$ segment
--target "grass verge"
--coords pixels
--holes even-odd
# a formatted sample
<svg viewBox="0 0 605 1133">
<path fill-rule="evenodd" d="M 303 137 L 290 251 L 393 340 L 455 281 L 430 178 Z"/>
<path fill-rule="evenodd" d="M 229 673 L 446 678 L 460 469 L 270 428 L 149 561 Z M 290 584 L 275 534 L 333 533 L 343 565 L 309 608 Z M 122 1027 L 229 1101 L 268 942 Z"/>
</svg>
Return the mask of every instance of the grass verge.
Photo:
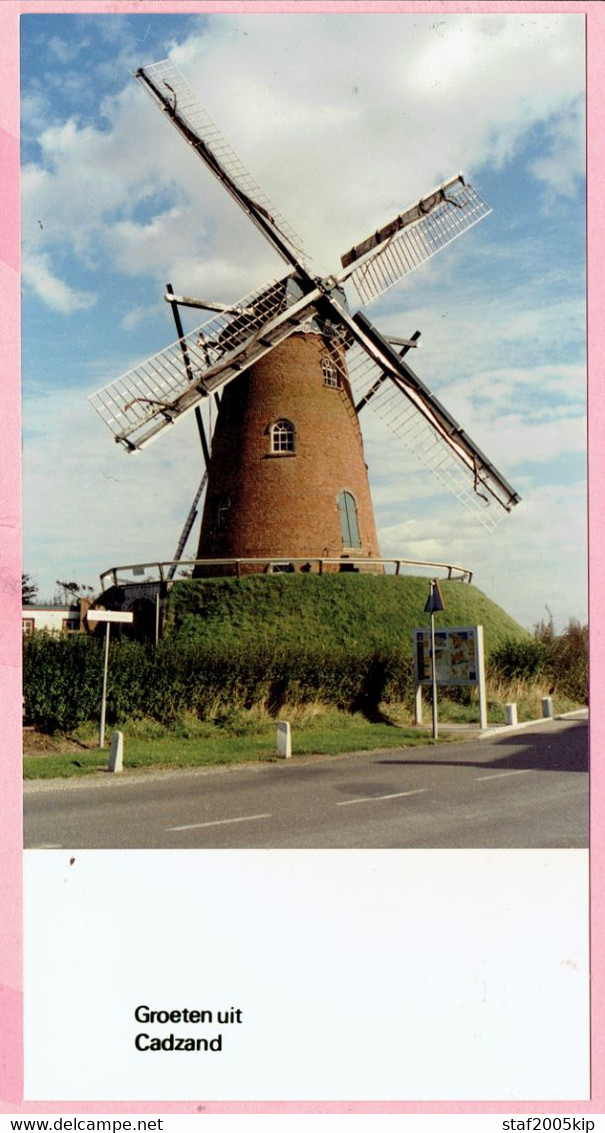
<svg viewBox="0 0 605 1133">
<path fill-rule="evenodd" d="M 276 760 L 276 720 L 263 703 L 247 710 L 239 705 L 226 709 L 218 702 L 210 720 L 200 720 L 194 713 L 185 713 L 169 726 L 150 719 L 134 719 L 115 726 L 124 733 L 124 765 L 127 770 L 150 768 L 161 770 Z M 291 722 L 293 756 L 317 754 L 327 755 L 384 748 L 424 746 L 433 743 L 430 731 L 413 728 L 410 706 L 391 704 L 382 706 L 382 721 L 370 722 L 362 713 L 349 713 L 318 702 L 284 706 L 279 716 Z M 24 734 L 24 779 L 66 778 L 94 774 L 106 770 L 109 747 L 98 749 L 98 725 L 87 723 L 67 734 L 47 735 L 28 728 Z M 541 718 L 541 698 L 547 692 L 538 682 L 518 681 L 492 684 L 488 691 L 488 719 L 491 724 L 505 722 L 504 703 L 517 702 L 519 721 Z M 453 700 L 440 696 L 438 706 L 439 724 L 453 723 L 476 728 L 478 722 L 478 705 L 475 693 Z M 570 711 L 583 706 L 567 698 L 553 697 L 555 713 Z M 431 729 L 431 708 L 425 697 L 424 712 L 425 729 Z M 439 743 L 461 738 L 441 730 Z M 106 734 L 108 745 L 111 739 L 112 727 Z"/>
<path fill-rule="evenodd" d="M 253 719 L 239 722 L 243 734 L 234 734 L 234 728 L 192 723 L 177 735 L 150 722 L 126 723 L 121 729 L 124 733 L 124 765 L 127 770 L 140 768 L 173 769 L 276 760 L 276 721 Z M 292 755 L 332 754 L 381 748 L 418 746 L 434 742 L 426 733 L 390 723 L 370 723 L 361 716 L 334 712 L 318 713 L 315 719 L 292 721 Z M 24 777 L 28 779 L 76 777 L 102 771 L 107 767 L 108 748 L 99 750 L 91 736 L 83 739 L 81 729 L 78 736 L 55 738 L 53 748 L 29 755 L 27 743 L 24 760 Z M 283 716 L 292 718 L 295 712 Z"/>
</svg>

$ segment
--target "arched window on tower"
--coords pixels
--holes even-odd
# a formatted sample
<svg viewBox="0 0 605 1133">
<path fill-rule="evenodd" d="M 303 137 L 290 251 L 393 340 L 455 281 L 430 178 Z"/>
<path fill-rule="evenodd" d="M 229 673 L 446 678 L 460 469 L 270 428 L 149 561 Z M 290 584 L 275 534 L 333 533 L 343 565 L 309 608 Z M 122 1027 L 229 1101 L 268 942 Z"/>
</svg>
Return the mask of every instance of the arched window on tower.
<svg viewBox="0 0 605 1133">
<path fill-rule="evenodd" d="M 338 505 L 342 536 L 344 546 L 350 548 L 361 548 L 361 541 L 358 522 L 357 509 L 355 498 L 351 492 L 345 490 L 340 493 L 338 497 Z"/>
<path fill-rule="evenodd" d="M 341 384 L 340 375 L 336 365 L 332 359 L 324 354 L 321 359 L 321 367 L 325 386 L 332 388 L 340 388 Z"/>
<path fill-rule="evenodd" d="M 271 453 L 275 454 L 294 453 L 295 449 L 295 430 L 293 424 L 289 421 L 285 419 L 279 419 L 270 427 L 270 439 Z"/>
</svg>

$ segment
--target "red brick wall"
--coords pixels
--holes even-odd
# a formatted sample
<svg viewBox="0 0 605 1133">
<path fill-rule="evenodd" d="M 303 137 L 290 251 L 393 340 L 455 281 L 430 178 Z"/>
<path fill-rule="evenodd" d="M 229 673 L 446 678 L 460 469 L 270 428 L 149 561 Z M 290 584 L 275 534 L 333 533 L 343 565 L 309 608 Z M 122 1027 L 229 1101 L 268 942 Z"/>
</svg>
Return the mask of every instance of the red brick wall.
<svg viewBox="0 0 605 1133">
<path fill-rule="evenodd" d="M 319 335 L 296 333 L 224 389 L 212 446 L 212 458 L 198 552 L 198 558 L 263 557 L 287 558 L 341 556 L 344 551 L 337 501 L 339 493 L 345 489 L 355 496 L 362 547 L 354 552 L 358 556 L 380 556 L 360 430 L 347 382 L 338 390 L 325 385 L 321 362 L 327 350 Z M 280 418 L 290 420 L 295 428 L 295 454 L 271 455 L 270 425 Z M 230 504 L 223 512 L 223 525 L 216 529 L 217 500 Z"/>
</svg>

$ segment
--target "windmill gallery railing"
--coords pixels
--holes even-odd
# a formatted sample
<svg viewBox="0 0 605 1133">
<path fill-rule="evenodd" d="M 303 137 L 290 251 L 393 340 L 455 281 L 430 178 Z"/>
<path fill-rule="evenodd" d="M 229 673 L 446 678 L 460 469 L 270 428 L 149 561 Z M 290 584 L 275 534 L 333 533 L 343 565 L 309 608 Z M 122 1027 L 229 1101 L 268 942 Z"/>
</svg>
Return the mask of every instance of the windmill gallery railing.
<svg viewBox="0 0 605 1133">
<path fill-rule="evenodd" d="M 404 570 L 440 571 L 446 579 L 472 583 L 472 571 L 459 565 L 440 562 L 402 558 L 384 558 L 326 557 L 294 558 L 273 556 L 269 558 L 248 558 L 172 560 L 113 566 L 100 575 L 102 589 L 106 590 L 113 586 L 158 584 L 191 579 L 194 572 L 206 578 L 213 572 L 222 576 L 229 575 L 237 579 L 255 573 L 275 574 L 301 572 L 318 573 L 349 572 L 377 572 L 400 576 Z"/>
</svg>

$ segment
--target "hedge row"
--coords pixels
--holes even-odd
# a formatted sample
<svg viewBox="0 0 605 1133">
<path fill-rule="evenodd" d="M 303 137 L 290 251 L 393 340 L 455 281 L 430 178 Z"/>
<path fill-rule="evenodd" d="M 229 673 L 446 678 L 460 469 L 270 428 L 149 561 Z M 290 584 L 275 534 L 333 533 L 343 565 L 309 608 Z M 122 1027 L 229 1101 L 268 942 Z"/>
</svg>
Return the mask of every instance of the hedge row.
<svg viewBox="0 0 605 1133">
<path fill-rule="evenodd" d="M 260 703 L 277 712 L 284 703 L 303 703 L 315 700 L 375 717 L 381 702 L 413 702 L 413 664 L 405 649 L 395 644 L 387 647 L 323 646 L 276 647 L 263 643 L 205 645 L 165 638 L 155 647 L 123 638 L 114 640 L 110 648 L 107 718 L 109 725 L 144 716 L 168 725 L 189 711 L 204 719 L 215 719 L 235 708 L 247 708 Z M 85 636 L 58 637 L 38 631 L 24 639 L 25 722 L 46 732 L 67 731 L 99 717 L 104 640 Z M 549 683 L 551 690 L 581 703 L 587 700 L 588 640 L 586 628 L 572 622 L 564 633 L 556 637 L 549 626 L 538 627 L 532 640 L 508 642 L 490 655 L 488 675 L 507 679 L 538 680 Z"/>
<path fill-rule="evenodd" d="M 410 699 L 413 688 L 412 661 L 395 646 L 389 650 L 332 648 L 275 649 L 261 645 L 242 648 L 235 645 L 209 648 L 163 640 L 155 647 L 121 638 L 110 645 L 107 720 L 110 725 L 130 718 L 147 717 L 168 725 L 189 711 L 203 718 L 215 718 L 235 706 L 248 707 L 262 702 L 275 712 L 285 703 L 319 700 L 346 709 L 363 711 L 369 716 L 377 712 L 381 701 Z M 104 642 L 84 636 L 58 637 L 36 632 L 24 640 L 25 722 L 47 732 L 68 731 L 99 716 Z"/>
</svg>

